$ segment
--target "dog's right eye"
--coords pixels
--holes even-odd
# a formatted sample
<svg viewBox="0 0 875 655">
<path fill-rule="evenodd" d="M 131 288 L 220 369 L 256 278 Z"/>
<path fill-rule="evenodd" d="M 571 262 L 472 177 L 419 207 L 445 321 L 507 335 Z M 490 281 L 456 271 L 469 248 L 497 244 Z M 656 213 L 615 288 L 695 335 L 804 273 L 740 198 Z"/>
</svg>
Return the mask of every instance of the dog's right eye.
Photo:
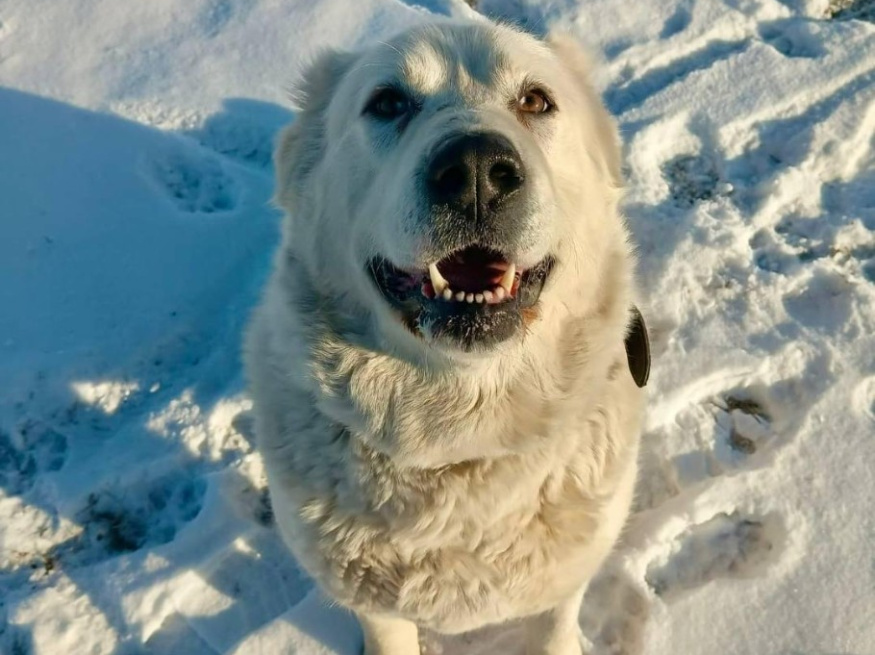
<svg viewBox="0 0 875 655">
<path fill-rule="evenodd" d="M 406 114 L 411 110 L 412 103 L 409 98 L 396 89 L 391 87 L 386 87 L 377 90 L 368 102 L 363 113 L 382 120 L 393 120 Z"/>
</svg>

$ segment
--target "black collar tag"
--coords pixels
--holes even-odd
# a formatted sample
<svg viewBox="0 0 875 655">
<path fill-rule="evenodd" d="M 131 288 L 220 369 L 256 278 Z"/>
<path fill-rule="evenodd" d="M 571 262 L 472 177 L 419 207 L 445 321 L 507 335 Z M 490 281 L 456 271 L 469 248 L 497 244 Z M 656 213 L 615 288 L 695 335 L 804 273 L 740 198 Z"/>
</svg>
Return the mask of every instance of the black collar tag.
<svg viewBox="0 0 875 655">
<path fill-rule="evenodd" d="M 629 368 L 633 379 L 639 388 L 646 386 L 649 378 L 651 360 L 649 339 L 644 319 L 637 307 L 631 306 L 632 321 L 628 333 L 625 339 L 625 346 Z"/>
</svg>

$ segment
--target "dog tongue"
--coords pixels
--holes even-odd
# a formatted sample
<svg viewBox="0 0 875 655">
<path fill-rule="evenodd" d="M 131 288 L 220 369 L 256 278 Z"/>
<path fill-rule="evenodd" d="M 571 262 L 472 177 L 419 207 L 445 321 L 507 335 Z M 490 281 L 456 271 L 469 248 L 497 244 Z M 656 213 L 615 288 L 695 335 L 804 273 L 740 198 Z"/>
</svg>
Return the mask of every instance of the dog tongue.
<svg viewBox="0 0 875 655">
<path fill-rule="evenodd" d="M 437 267 L 441 274 L 448 282 L 451 289 L 459 291 L 476 292 L 486 289 L 491 289 L 498 285 L 509 265 L 500 254 L 476 247 L 470 247 L 451 255 L 437 263 Z"/>
</svg>

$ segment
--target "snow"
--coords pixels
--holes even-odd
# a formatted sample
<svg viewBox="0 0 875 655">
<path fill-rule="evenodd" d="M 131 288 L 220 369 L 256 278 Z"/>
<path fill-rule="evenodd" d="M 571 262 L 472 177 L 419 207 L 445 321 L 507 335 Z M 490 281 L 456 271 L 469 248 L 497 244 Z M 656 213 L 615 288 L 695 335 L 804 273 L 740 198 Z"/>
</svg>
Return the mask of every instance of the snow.
<svg viewBox="0 0 875 655">
<path fill-rule="evenodd" d="M 278 215 L 271 207 L 270 147 L 277 128 L 293 118 L 285 88 L 319 48 L 363 45 L 435 13 L 470 14 L 462 1 L 332 0 L 154 0 L 144 4 L 97 0 L 4 0 L 0 5 L 0 569 L 0 653 L 140 655 L 358 654 L 361 636 L 350 614 L 323 599 L 287 554 L 274 530 L 260 461 L 252 446 L 250 404 L 240 372 L 239 334 L 266 274 L 277 237 Z M 868 0 L 667 0 L 655 4 L 601 0 L 480 0 L 480 11 L 542 33 L 554 25 L 577 34 L 603 56 L 603 97 L 620 122 L 626 146 L 628 189 L 625 208 L 639 248 L 640 272 L 655 355 L 636 512 L 614 557 L 590 589 L 580 620 L 595 655 L 875 654 L 875 438 L 875 28 Z M 510 625 L 449 639 L 426 635 L 431 653 L 518 653 L 518 627 Z"/>
</svg>

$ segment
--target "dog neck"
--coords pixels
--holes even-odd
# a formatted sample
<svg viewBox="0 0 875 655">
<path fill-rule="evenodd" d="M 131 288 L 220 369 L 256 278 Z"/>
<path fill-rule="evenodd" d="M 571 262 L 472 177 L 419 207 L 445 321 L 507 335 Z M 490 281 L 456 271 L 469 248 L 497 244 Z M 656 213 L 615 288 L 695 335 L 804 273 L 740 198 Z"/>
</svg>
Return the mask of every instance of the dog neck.
<svg viewBox="0 0 875 655">
<path fill-rule="evenodd" d="M 430 353 L 425 343 L 414 357 L 387 347 L 377 319 L 321 296 L 304 269 L 288 258 L 283 276 L 285 295 L 292 291 L 297 311 L 289 314 L 298 326 L 300 342 L 293 367 L 310 372 L 298 401 L 315 405 L 320 415 L 369 448 L 388 457 L 394 466 L 429 469 L 466 461 L 536 452 L 548 445 L 557 425 L 579 424 L 597 409 L 609 383 L 611 366 L 625 359 L 623 336 L 628 317 L 628 280 L 621 276 L 591 312 L 582 316 L 570 314 L 566 303 L 550 302 L 523 339 L 494 355 L 459 358 Z"/>
</svg>

